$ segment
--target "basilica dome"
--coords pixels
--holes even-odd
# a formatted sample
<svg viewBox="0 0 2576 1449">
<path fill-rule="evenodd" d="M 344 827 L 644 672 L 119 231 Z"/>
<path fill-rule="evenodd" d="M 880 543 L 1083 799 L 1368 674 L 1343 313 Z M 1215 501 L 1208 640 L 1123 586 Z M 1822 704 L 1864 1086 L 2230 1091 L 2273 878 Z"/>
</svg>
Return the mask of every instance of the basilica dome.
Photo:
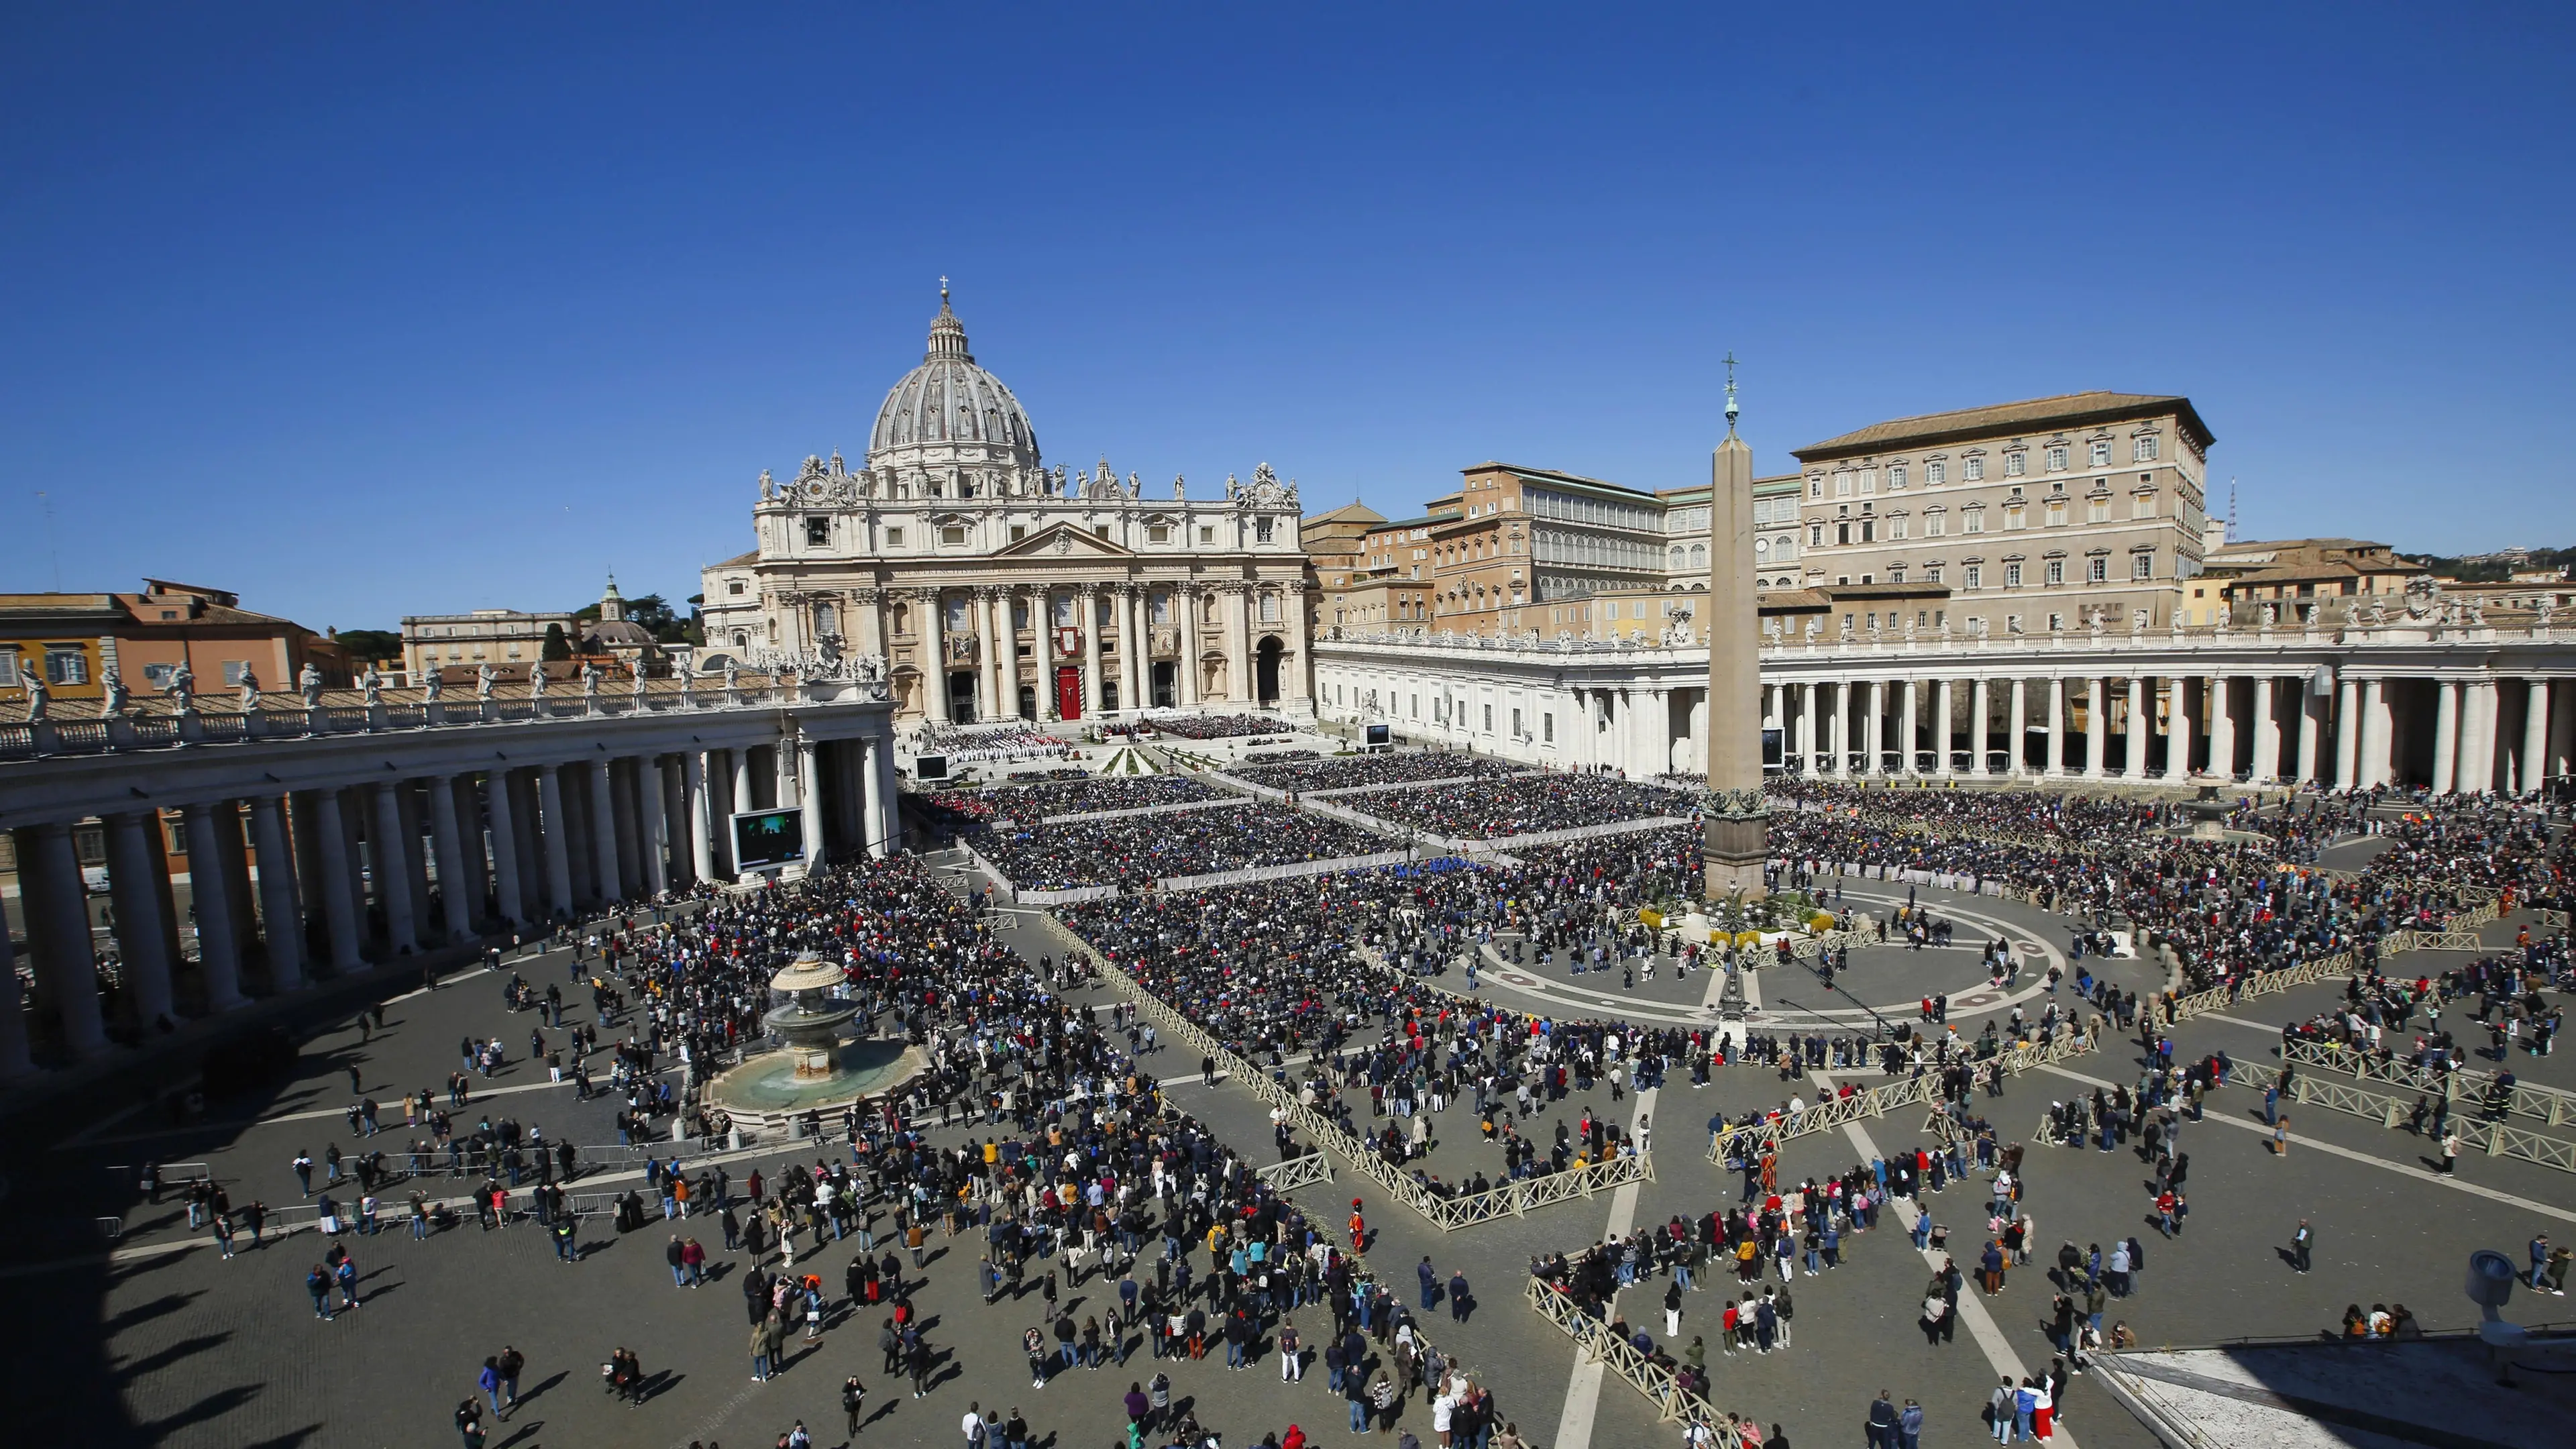
<svg viewBox="0 0 2576 1449">
<path fill-rule="evenodd" d="M 1007 468 L 1037 469 L 1041 456 L 1027 414 L 1009 388 L 974 362 L 961 322 L 950 308 L 948 292 L 943 282 L 940 310 L 931 326 L 924 360 L 894 385 L 881 406 L 869 444 L 867 467 L 915 468 L 924 464 L 975 461 Z"/>
</svg>

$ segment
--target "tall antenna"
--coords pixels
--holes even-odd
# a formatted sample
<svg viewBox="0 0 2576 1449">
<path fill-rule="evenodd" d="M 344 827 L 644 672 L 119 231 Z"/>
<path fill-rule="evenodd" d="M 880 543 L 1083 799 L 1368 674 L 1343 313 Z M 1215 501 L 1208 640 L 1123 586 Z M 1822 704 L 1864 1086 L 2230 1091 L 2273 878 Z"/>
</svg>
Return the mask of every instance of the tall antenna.
<svg viewBox="0 0 2576 1449">
<path fill-rule="evenodd" d="M 2237 487 L 2236 478 L 2231 474 L 2229 505 L 2225 541 L 2232 544 L 2239 541 L 2237 506 Z"/>
<path fill-rule="evenodd" d="M 38 489 L 37 494 L 42 508 L 48 555 L 52 573 L 53 591 L 57 593 L 63 592 L 52 512 L 48 491 Z"/>
</svg>

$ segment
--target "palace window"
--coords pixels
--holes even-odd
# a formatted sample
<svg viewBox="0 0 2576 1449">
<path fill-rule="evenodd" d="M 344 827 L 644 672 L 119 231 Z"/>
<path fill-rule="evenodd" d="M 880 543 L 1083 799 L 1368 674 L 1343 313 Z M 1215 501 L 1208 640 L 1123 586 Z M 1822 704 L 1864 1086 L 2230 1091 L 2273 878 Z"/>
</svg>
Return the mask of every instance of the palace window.
<svg viewBox="0 0 2576 1449">
<path fill-rule="evenodd" d="M 2087 519 L 2088 523 L 2101 523 L 2109 521 L 2110 502 L 2107 496 L 2097 496 L 2088 500 Z"/>
<path fill-rule="evenodd" d="M 2111 442 L 2105 438 L 2091 442 L 2089 450 L 2090 467 L 2108 467 L 2111 462 Z"/>
<path fill-rule="evenodd" d="M 967 541 L 967 528 L 962 525 L 946 525 L 940 529 L 940 540 L 943 546 L 963 546 Z"/>
<path fill-rule="evenodd" d="M 2107 581 L 2107 557 L 2095 556 L 2088 560 L 2087 578 L 2089 582 L 2099 583 Z"/>
<path fill-rule="evenodd" d="M 1963 575 L 1963 588 L 1974 590 L 1982 587 L 1982 564 L 1969 564 L 1964 566 Z"/>
<path fill-rule="evenodd" d="M 2068 517 L 2066 503 L 2061 499 L 2051 499 L 2046 506 L 2045 524 L 2050 527 L 2060 527 L 2066 525 Z"/>
<path fill-rule="evenodd" d="M 1893 464 L 1887 469 L 1889 491 L 1902 491 L 1908 484 L 1908 470 L 1905 464 Z"/>
<path fill-rule="evenodd" d="M 2046 467 L 2049 472 L 2063 471 L 2068 467 L 2069 451 L 2067 445 L 2055 444 L 2048 447 L 2045 453 Z"/>
<path fill-rule="evenodd" d="M 1893 516 L 1889 520 L 1889 539 L 1894 540 L 1903 540 L 1909 537 L 1909 519 L 1902 514 Z"/>
<path fill-rule="evenodd" d="M 2143 552 L 2132 556 L 2132 576 L 2134 580 L 2144 581 L 2152 579 L 2154 561 L 2152 553 Z"/>
<path fill-rule="evenodd" d="M 1925 465 L 1925 480 L 1927 486 L 1943 486 L 1946 482 L 1947 466 L 1945 461 L 1933 461 Z"/>
<path fill-rule="evenodd" d="M 2019 588 L 2022 583 L 2022 564 L 2016 560 L 2004 563 L 2004 588 Z"/>
<path fill-rule="evenodd" d="M 740 579 L 728 580 L 727 587 L 727 593 L 729 597 L 740 597 L 745 595 L 747 591 L 747 582 Z"/>
<path fill-rule="evenodd" d="M 2045 582 L 2049 585 L 2061 585 L 2064 581 L 2064 561 L 2060 559 L 2050 559 L 2045 562 L 2044 573 Z"/>
<path fill-rule="evenodd" d="M 90 682 L 87 656 L 74 647 L 47 646 L 45 661 L 45 671 L 48 682 L 54 685 L 82 685 Z"/>
<path fill-rule="evenodd" d="M 2152 491 L 2142 491 L 2133 495 L 2132 514 L 2133 519 L 2151 519 L 2157 516 L 2157 503 L 2155 495 Z"/>
<path fill-rule="evenodd" d="M 1265 544 L 1271 542 L 1273 537 L 1274 519 L 1268 516 L 1257 516 L 1254 521 L 1256 542 Z"/>
<path fill-rule="evenodd" d="M 2016 450 L 2006 454 L 2005 463 L 2005 476 L 2010 477 L 2024 476 L 2026 469 L 2026 453 Z"/>
<path fill-rule="evenodd" d="M 1933 584 L 1940 584 L 1944 581 L 1945 569 L 1943 565 L 1937 564 L 1927 565 L 1925 572 L 1926 582 Z"/>
<path fill-rule="evenodd" d="M 2144 435 L 2133 439 L 2133 462 L 2149 462 L 2157 460 L 2159 453 L 2159 439 L 2153 435 Z"/>
</svg>

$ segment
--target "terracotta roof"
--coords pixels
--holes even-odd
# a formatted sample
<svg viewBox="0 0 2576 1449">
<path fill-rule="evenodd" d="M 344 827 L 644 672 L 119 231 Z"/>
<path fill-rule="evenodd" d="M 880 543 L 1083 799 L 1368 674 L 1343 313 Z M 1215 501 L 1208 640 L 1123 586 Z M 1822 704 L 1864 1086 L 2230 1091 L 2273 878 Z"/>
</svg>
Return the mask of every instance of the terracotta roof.
<svg viewBox="0 0 2576 1449">
<path fill-rule="evenodd" d="M 759 557 L 758 550 L 756 549 L 721 561 L 707 567 L 729 567 L 746 566 L 756 563 Z"/>
<path fill-rule="evenodd" d="M 1382 522 L 1384 517 L 1360 501 L 1356 501 L 1323 513 L 1306 516 L 1303 522 L 1308 525 L 1337 521 Z"/>
<path fill-rule="evenodd" d="M 2204 449 L 2214 440 L 2187 398 L 2179 396 L 2124 394 L 2100 390 L 1889 420 L 1791 451 L 1803 462 L 1845 455 L 1890 451 L 2004 432 L 2033 432 L 2175 413 Z"/>
</svg>

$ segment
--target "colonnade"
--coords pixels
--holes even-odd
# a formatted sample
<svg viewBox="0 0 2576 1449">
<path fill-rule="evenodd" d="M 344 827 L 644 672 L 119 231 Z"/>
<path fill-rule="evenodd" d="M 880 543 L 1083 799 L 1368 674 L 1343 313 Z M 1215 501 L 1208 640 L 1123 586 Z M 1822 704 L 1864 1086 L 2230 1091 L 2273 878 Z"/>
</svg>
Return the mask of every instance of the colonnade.
<svg viewBox="0 0 2576 1449">
<path fill-rule="evenodd" d="M 888 853 L 898 845 L 896 774 L 888 707 L 883 700 L 854 707 L 517 722 L 0 765 L 0 817 L 9 823 L 45 1046 L 71 1057 L 92 1055 L 188 1015 L 224 1013 L 259 995 L 289 995 L 318 979 L 744 874 L 726 823 L 737 811 L 796 811 L 805 862 Z M 29 1069 L 32 1050 L 8 933 L 0 930 L 0 1077 Z M 103 836 L 112 962 L 104 956 L 74 831 L 93 827 Z"/>
<path fill-rule="evenodd" d="M 960 722 L 951 695 L 950 676 L 972 669 L 974 716 L 979 721 L 1021 718 L 1050 723 L 1068 718 L 1056 685 L 1062 668 L 1076 668 L 1080 687 L 1073 713 L 1083 718 L 1128 713 L 1165 703 L 1186 710 L 1212 701 L 1243 705 L 1256 697 L 1256 600 L 1276 598 L 1282 648 L 1282 694 L 1293 693 L 1303 667 L 1302 598 L 1288 585 L 1242 580 L 1138 580 L 861 591 L 867 622 L 861 648 L 893 656 L 894 631 L 881 613 L 889 599 L 903 599 L 919 612 L 914 632 L 933 667 L 920 673 L 922 715 L 933 722 Z M 1154 665 L 1171 663 L 1174 679 L 1167 700 L 1156 693 Z M 1075 650 L 1059 655 L 1057 628 L 1077 630 Z M 951 629 L 951 610 L 962 604 L 966 629 Z M 1034 696 L 1025 708 L 1019 694 L 1024 687 Z M 1152 617 L 1159 600 L 1165 618 Z"/>
</svg>

